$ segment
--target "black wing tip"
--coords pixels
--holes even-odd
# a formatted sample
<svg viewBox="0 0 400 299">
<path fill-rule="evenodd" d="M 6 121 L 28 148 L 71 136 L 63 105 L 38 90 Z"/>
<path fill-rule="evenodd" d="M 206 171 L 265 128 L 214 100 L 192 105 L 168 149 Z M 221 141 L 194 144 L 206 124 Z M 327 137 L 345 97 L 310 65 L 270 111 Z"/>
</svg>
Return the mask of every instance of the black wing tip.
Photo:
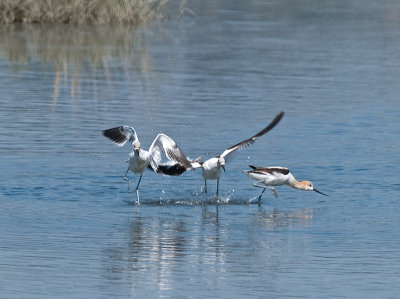
<svg viewBox="0 0 400 299">
<path fill-rule="evenodd" d="M 257 166 L 249 165 L 249 167 L 255 170 L 258 168 Z"/>
<path fill-rule="evenodd" d="M 251 145 L 260 137 L 265 134 L 272 129 L 277 125 L 284 115 L 284 111 L 282 111 L 277 115 L 275 117 L 269 125 L 253 136 L 248 139 L 242 141 L 228 148 L 228 150 L 233 149 L 235 149 L 237 146 L 239 149 L 243 149 Z"/>
<path fill-rule="evenodd" d="M 112 140 L 117 143 L 121 143 L 125 141 L 126 139 L 126 138 L 121 132 L 122 125 L 118 127 L 110 128 L 111 129 L 106 129 L 102 131 L 103 136 L 104 136 Z"/>
<path fill-rule="evenodd" d="M 102 134 L 107 137 L 110 135 L 114 135 L 116 133 L 120 133 L 121 131 L 121 126 L 117 127 L 115 127 L 108 129 L 102 130 Z"/>
<path fill-rule="evenodd" d="M 269 125 L 254 136 L 252 137 L 256 139 L 273 129 L 280 121 L 283 117 L 284 115 L 284 111 L 281 111 L 280 113 L 276 115 L 274 119 L 271 121 Z"/>
<path fill-rule="evenodd" d="M 274 120 L 276 123 L 276 124 L 282 119 L 285 114 L 285 113 L 286 112 L 282 111 L 277 115 L 276 116 Z"/>
<path fill-rule="evenodd" d="M 285 111 L 282 111 L 278 114 L 277 114 L 273 120 L 267 128 L 271 129 L 278 124 L 283 117 L 285 113 L 283 112 Z"/>
<path fill-rule="evenodd" d="M 154 172 L 161 174 L 171 176 L 179 176 L 184 173 L 187 169 L 186 167 L 181 165 L 178 163 L 174 165 L 159 165 L 156 171 Z M 154 171 L 154 169 L 150 166 L 148 167 Z"/>
</svg>

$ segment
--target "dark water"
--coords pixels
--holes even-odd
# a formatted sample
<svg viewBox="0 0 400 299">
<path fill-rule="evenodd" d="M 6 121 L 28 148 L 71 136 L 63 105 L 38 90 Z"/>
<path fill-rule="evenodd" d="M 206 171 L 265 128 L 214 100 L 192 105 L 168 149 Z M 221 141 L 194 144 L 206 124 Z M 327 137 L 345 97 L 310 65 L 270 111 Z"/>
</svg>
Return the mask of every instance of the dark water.
<svg viewBox="0 0 400 299">
<path fill-rule="evenodd" d="M 398 298 L 400 281 L 399 184 L 400 146 L 400 5 L 395 1 L 284 1 L 197 1 L 186 5 L 197 14 L 135 30 L 127 27 L 3 26 L 0 30 L 0 168 L 0 298 L 78 297 L 199 298 L 210 296 L 221 298 L 277 298 L 300 297 Z M 204 159 L 220 154 L 226 148 L 262 129 L 282 109 L 287 114 L 276 128 L 233 159 L 220 181 L 223 205 L 199 204 L 213 201 L 215 182 L 209 181 L 209 195 L 200 193 L 203 182 L 200 171 L 189 172 L 175 179 L 146 172 L 141 183 L 141 208 L 135 208 L 135 192 L 128 190 L 123 179 L 129 147 L 119 149 L 101 135 L 101 130 L 123 124 L 135 126 L 144 147 L 148 147 L 158 132 L 172 136 L 184 152 L 193 159 L 201 155 Z M 264 195 L 262 206 L 244 204 L 261 191 L 251 186 L 252 181 L 240 172 L 249 164 L 289 167 L 297 178 L 312 180 L 316 187 L 330 196 L 280 187 L 277 200 L 269 192 Z M 133 185 L 137 178 L 130 174 Z"/>
</svg>

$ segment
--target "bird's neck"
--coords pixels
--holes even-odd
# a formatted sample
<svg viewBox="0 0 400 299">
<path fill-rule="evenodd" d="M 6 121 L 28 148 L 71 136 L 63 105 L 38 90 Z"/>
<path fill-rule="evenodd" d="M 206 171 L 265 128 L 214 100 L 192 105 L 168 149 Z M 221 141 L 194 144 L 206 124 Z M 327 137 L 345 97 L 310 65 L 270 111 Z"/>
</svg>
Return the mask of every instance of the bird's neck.
<svg viewBox="0 0 400 299">
<path fill-rule="evenodd" d="M 294 177 L 290 182 L 290 184 L 289 184 L 292 188 L 304 190 L 306 189 L 307 182 L 305 181 L 300 181 L 302 182 L 297 181 Z"/>
<path fill-rule="evenodd" d="M 134 155 L 137 157 L 141 158 L 144 157 L 144 156 L 147 151 L 141 149 L 141 148 L 137 151 L 134 151 Z"/>
</svg>

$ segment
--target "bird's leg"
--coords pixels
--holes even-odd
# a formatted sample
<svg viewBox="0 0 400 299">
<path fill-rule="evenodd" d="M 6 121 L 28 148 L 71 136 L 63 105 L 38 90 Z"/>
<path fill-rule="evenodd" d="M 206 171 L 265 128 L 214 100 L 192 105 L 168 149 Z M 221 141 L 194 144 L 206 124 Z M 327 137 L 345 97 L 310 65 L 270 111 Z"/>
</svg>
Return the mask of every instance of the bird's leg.
<svg viewBox="0 0 400 299">
<path fill-rule="evenodd" d="M 127 176 L 129 170 L 129 166 L 125 174 L 124 179 L 124 180 L 128 182 L 128 189 L 130 189 L 130 181 Z"/>
<path fill-rule="evenodd" d="M 203 192 L 206 193 L 207 193 L 207 181 L 205 178 L 204 182 L 205 181 Z"/>
<path fill-rule="evenodd" d="M 217 179 L 217 188 L 216 193 L 218 199 L 219 191 L 219 179 Z"/>
<path fill-rule="evenodd" d="M 139 194 L 139 190 L 137 189 L 136 188 L 137 200 L 137 206 L 141 205 L 140 204 Z"/>
<path fill-rule="evenodd" d="M 263 188 L 264 189 L 269 187 L 262 182 L 264 181 L 258 181 L 252 184 L 255 188 L 256 187 Z"/>
<path fill-rule="evenodd" d="M 263 194 L 264 193 L 266 188 L 271 189 L 274 194 L 274 195 L 277 199 L 278 195 L 278 192 L 274 189 L 276 188 L 272 187 L 265 185 L 266 184 L 262 182 L 264 181 L 258 181 L 252 184 L 254 185 L 252 186 L 256 187 L 263 188 L 263 190 L 259 196 L 257 198 L 260 205 L 261 198 Z"/>
<path fill-rule="evenodd" d="M 267 188 L 271 190 L 274 194 L 275 197 L 277 198 L 279 196 L 278 193 L 274 187 L 272 187 L 265 185 L 262 181 L 258 181 L 255 183 L 253 183 L 253 186 L 263 188 Z M 257 184 L 259 183 L 262 185 Z"/>
<path fill-rule="evenodd" d="M 277 197 L 279 196 L 278 193 L 274 187 L 269 188 L 271 189 L 274 194 L 275 198 L 279 198 Z"/>
<path fill-rule="evenodd" d="M 262 182 L 264 181 L 258 181 L 254 183 L 253 182 L 253 186 L 257 187 L 262 188 L 264 189 L 261 194 L 257 197 L 258 201 L 258 204 L 260 204 L 261 197 L 265 191 L 266 185 L 263 184 L 264 185 L 259 185 L 257 184 L 262 184 Z M 250 203 L 255 199 L 251 199 L 247 202 Z"/>
<path fill-rule="evenodd" d="M 143 174 L 141 174 L 136 187 L 137 201 L 137 205 L 140 205 L 139 194 L 139 185 L 141 181 L 142 177 Z"/>
<path fill-rule="evenodd" d="M 257 198 L 259 207 L 261 204 L 261 198 L 266 189 L 267 188 L 264 188 L 259 196 Z"/>
</svg>

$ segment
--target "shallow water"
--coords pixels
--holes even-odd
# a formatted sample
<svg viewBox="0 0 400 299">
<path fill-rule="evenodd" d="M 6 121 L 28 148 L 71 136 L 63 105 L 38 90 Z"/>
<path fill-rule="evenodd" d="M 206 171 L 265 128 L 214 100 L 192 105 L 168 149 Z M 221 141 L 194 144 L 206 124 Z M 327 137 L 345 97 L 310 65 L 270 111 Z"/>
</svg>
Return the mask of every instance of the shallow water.
<svg viewBox="0 0 400 299">
<path fill-rule="evenodd" d="M 0 286 L 0 297 L 93 297 L 202 298 L 209 295 L 221 298 L 245 297 L 266 298 L 308 297 L 397 298 L 400 281 L 399 185 L 398 176 L 399 155 L 400 33 L 399 3 L 392 1 L 303 2 L 285 1 L 224 2 L 200 1 L 186 4 L 197 14 L 135 30 L 128 28 L 48 26 L 3 26 L 0 30 L 0 124 Z M 142 207 L 135 207 L 136 195 L 123 180 L 129 147 L 119 149 L 101 135 L 101 130 L 123 124 L 135 126 L 143 147 L 148 147 L 158 132 L 163 132 L 174 138 L 182 150 L 193 159 L 201 155 L 203 160 L 221 153 L 226 148 L 262 129 L 281 109 L 287 113 L 277 127 L 250 147 L 236 155 L 229 165 L 220 182 L 221 203 L 214 205 L 215 182 L 209 182 L 209 194 L 200 193 L 203 182 L 200 170 L 189 172 L 179 177 L 163 177 L 146 171 L 140 186 Z M 278 199 L 266 191 L 261 207 L 246 203 L 260 193 L 242 172 L 249 165 L 289 167 L 299 180 L 308 179 L 329 196 L 280 187 Z M 133 185 L 138 177 L 130 173 Z"/>
</svg>

